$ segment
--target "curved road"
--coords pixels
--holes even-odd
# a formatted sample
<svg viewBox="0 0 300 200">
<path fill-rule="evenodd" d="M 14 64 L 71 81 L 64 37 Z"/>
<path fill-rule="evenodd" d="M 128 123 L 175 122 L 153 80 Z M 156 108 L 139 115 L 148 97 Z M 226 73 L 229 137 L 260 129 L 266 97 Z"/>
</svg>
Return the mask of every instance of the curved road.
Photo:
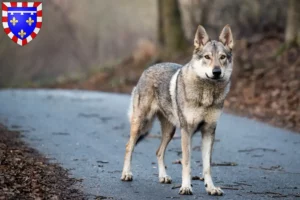
<svg viewBox="0 0 300 200">
<path fill-rule="evenodd" d="M 178 196 L 178 188 L 172 190 L 172 186 L 178 186 L 181 182 L 181 165 L 171 163 L 180 158 L 180 140 L 178 131 L 167 149 L 166 162 L 169 174 L 174 182 L 170 185 L 158 184 L 156 159 L 155 152 L 159 144 L 159 129 L 156 123 L 151 133 L 151 137 L 147 138 L 137 146 L 133 155 L 133 161 L 132 168 L 134 176 L 133 182 L 121 182 L 120 179 L 125 147 L 129 134 L 129 126 L 126 113 L 129 101 L 128 95 L 93 92 L 55 90 L 1 90 L 0 95 L 0 122 L 10 129 L 21 131 L 27 143 L 66 168 L 70 169 L 73 176 L 82 180 L 83 189 L 87 194 L 104 196 L 116 199 L 166 199 L 170 198 L 179 199 L 265 199 L 279 197 L 286 199 L 294 199 L 300 192 L 300 134 L 294 133 L 244 118 L 223 114 L 217 129 L 213 158 L 213 176 L 216 185 L 224 187 L 225 195 L 221 197 L 210 197 L 205 193 L 203 182 L 197 180 L 193 181 L 194 196 Z M 193 138 L 192 176 L 200 176 L 201 168 L 200 133 Z"/>
</svg>

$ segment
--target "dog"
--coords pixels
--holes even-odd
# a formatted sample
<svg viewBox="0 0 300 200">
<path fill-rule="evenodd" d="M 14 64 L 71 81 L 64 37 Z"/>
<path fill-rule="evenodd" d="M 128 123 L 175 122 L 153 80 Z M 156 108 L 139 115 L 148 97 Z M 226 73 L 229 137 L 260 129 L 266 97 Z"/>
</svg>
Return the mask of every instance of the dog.
<svg viewBox="0 0 300 200">
<path fill-rule="evenodd" d="M 132 153 L 137 142 L 147 134 L 152 126 L 153 121 L 156 116 L 160 120 L 162 136 L 160 145 L 156 153 L 158 162 L 159 174 L 159 183 L 171 183 L 172 179 L 167 174 L 164 162 L 164 156 L 166 148 L 173 136 L 175 132 L 176 127 L 180 127 L 181 131 L 182 162 L 182 183 L 178 194 L 189 195 L 193 193 L 191 185 L 191 143 L 192 137 L 196 132 L 201 131 L 202 137 L 202 153 L 204 184 L 206 191 L 209 195 L 222 195 L 223 191 L 219 187 L 215 187 L 211 175 L 211 165 L 212 149 L 214 141 L 217 122 L 221 114 L 225 98 L 230 88 L 230 82 L 233 66 L 233 59 L 232 50 L 234 45 L 232 32 L 230 26 L 226 25 L 221 32 L 218 41 L 210 39 L 205 29 L 199 24 L 194 39 L 194 50 L 191 61 L 183 66 L 175 63 L 162 63 L 153 65 L 144 71 L 132 92 L 129 113 L 130 127 L 130 137 L 126 147 L 123 169 L 121 179 L 123 181 L 132 181 L 131 165 Z"/>
</svg>

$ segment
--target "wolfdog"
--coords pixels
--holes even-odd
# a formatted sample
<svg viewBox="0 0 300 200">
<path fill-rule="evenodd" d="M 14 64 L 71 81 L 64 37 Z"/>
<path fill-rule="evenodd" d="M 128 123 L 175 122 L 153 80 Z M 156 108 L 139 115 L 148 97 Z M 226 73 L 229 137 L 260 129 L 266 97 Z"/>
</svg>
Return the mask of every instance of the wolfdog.
<svg viewBox="0 0 300 200">
<path fill-rule="evenodd" d="M 126 147 L 123 170 L 121 180 L 126 181 L 132 181 L 131 165 L 132 153 L 136 144 L 142 137 L 146 135 L 151 127 L 155 116 L 160 120 L 162 136 L 160 145 L 156 153 L 158 162 L 159 174 L 159 183 L 171 183 L 171 177 L 167 175 L 164 162 L 164 156 L 166 148 L 173 136 L 175 132 L 176 127 L 180 127 L 181 131 L 182 165 L 182 182 L 179 194 L 192 195 L 191 178 L 191 167 L 190 163 L 191 155 L 191 140 L 194 133 L 201 131 L 202 137 L 202 153 L 204 184 L 206 191 L 209 195 L 222 195 L 223 191 L 219 187 L 215 187 L 211 175 L 211 165 L 212 149 L 214 141 L 217 122 L 222 111 L 224 100 L 230 88 L 230 81 L 233 65 L 233 58 L 232 54 L 233 44 L 233 38 L 230 26 L 226 25 L 223 29 L 219 37 L 219 41 L 211 40 L 203 27 L 199 24 L 194 40 L 194 50 L 191 61 L 183 66 L 173 63 L 162 63 L 153 65 L 144 71 L 132 92 L 131 101 L 131 105 L 129 111 L 129 118 L 131 126 L 130 131 L 130 137 Z"/>
</svg>

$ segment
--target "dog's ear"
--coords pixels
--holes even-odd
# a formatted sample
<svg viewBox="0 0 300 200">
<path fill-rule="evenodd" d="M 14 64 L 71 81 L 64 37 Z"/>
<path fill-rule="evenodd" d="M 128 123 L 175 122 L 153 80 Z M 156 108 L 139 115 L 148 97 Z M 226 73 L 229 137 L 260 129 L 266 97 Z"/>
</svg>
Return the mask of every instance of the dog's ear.
<svg viewBox="0 0 300 200">
<path fill-rule="evenodd" d="M 196 34 L 194 40 L 194 45 L 196 49 L 200 49 L 210 40 L 208 34 L 207 35 L 206 31 L 203 26 L 199 25 L 197 29 Z"/>
<path fill-rule="evenodd" d="M 230 49 L 232 50 L 234 45 L 232 32 L 230 26 L 228 25 L 226 25 L 223 29 L 219 37 L 219 41 L 221 42 Z"/>
</svg>

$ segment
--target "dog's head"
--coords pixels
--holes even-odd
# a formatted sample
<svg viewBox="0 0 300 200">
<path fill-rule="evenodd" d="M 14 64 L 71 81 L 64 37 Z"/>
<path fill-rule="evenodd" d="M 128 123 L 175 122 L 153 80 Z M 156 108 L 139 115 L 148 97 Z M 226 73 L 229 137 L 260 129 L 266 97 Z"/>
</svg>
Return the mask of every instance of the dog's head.
<svg viewBox="0 0 300 200">
<path fill-rule="evenodd" d="M 228 24 L 223 29 L 219 37 L 219 41 L 214 40 L 210 40 L 208 35 L 203 27 L 200 24 L 195 35 L 194 44 L 195 48 L 192 61 L 191 60 L 191 65 L 196 74 L 202 79 L 205 79 L 213 81 L 229 81 L 232 72 L 233 62 L 232 52 L 233 44 L 233 38 L 231 30 Z"/>
</svg>

